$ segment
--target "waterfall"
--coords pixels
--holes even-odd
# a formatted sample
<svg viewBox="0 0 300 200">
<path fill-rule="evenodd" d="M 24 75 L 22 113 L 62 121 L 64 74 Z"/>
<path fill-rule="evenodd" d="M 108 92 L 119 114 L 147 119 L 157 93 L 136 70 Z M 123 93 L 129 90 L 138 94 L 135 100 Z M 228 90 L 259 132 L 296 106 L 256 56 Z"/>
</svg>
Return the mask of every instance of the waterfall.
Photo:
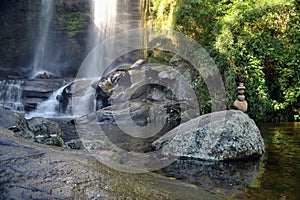
<svg viewBox="0 0 300 200">
<path fill-rule="evenodd" d="M 89 58 L 88 67 L 83 70 L 80 74 L 80 76 L 77 75 L 77 81 L 86 80 L 84 81 L 90 84 L 84 88 L 85 93 L 72 97 L 72 106 L 77 108 L 71 109 L 73 113 L 65 114 L 57 113 L 57 107 L 59 102 L 57 101 L 56 97 L 61 94 L 62 89 L 57 90 L 47 101 L 39 105 L 35 111 L 26 116 L 29 118 L 34 116 L 55 117 L 63 117 L 67 115 L 80 116 L 90 113 L 94 98 L 95 90 L 90 86 L 103 75 L 107 63 L 107 59 L 114 56 L 120 46 L 107 46 L 104 50 L 95 48 L 100 43 L 106 39 L 118 33 L 135 28 L 140 28 L 141 20 L 141 16 L 140 1 L 134 0 L 91 0 L 91 9 L 92 23 L 90 27 L 88 39 L 86 46 L 88 52 L 94 51 Z M 40 29 L 44 31 L 40 34 L 45 36 L 44 40 L 44 44 L 39 45 L 41 55 L 37 56 L 37 60 L 35 66 L 42 66 L 43 53 L 45 50 L 47 31 L 43 28 L 41 23 Z M 48 13 L 48 25 L 43 24 L 49 29 L 50 22 L 52 14 L 51 8 L 54 5 L 50 5 L 48 12 L 44 11 L 41 13 Z M 125 37 L 121 42 L 120 45 L 127 45 L 127 41 Z M 47 2 L 49 6 L 53 0 L 43 0 L 43 5 Z M 45 5 L 43 9 L 47 10 Z M 80 88 L 77 84 L 73 84 Z"/>
<path fill-rule="evenodd" d="M 90 31 L 89 36 L 87 47 L 88 51 L 95 51 L 90 58 L 89 63 L 88 69 L 83 71 L 78 78 L 87 78 L 87 80 L 90 80 L 90 85 L 87 89 L 84 95 L 77 97 L 73 98 L 73 105 L 80 105 L 73 109 L 73 115 L 82 115 L 90 113 L 91 101 L 91 96 L 93 100 L 94 98 L 95 90 L 90 86 L 93 82 L 102 76 L 104 64 L 104 52 L 100 51 L 96 48 L 98 44 L 116 33 L 117 15 L 117 0 L 92 0 L 91 10 L 92 16 L 92 23 L 90 27 Z M 106 51 L 114 52 L 110 50 L 116 48 L 111 46 Z"/>
<path fill-rule="evenodd" d="M 49 30 L 53 13 L 54 10 L 55 0 L 42 0 L 41 3 L 41 12 L 39 22 L 39 26 L 38 43 L 35 50 L 35 54 L 33 60 L 33 70 L 32 75 L 33 77 L 41 71 L 46 71 L 44 66 L 45 64 L 44 59 L 45 61 L 47 43 L 48 35 Z"/>
<path fill-rule="evenodd" d="M 24 112 L 24 108 L 22 102 L 22 95 L 23 91 L 22 86 L 23 81 L 19 80 L 1 80 L 0 83 L 0 108 L 2 108 L 20 112 Z"/>
</svg>

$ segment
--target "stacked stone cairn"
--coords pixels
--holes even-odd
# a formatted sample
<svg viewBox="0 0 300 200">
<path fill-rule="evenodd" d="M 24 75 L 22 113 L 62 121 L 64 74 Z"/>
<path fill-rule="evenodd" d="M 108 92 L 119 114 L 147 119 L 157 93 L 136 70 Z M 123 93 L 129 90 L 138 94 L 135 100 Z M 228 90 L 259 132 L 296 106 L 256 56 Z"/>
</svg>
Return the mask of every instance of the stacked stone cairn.
<svg viewBox="0 0 300 200">
<path fill-rule="evenodd" d="M 239 85 L 237 89 L 238 89 L 238 99 L 236 100 L 235 101 L 233 105 L 236 109 L 243 111 L 241 112 L 246 112 L 248 108 L 248 104 L 246 100 L 245 99 L 245 88 L 244 83 L 239 83 Z"/>
</svg>

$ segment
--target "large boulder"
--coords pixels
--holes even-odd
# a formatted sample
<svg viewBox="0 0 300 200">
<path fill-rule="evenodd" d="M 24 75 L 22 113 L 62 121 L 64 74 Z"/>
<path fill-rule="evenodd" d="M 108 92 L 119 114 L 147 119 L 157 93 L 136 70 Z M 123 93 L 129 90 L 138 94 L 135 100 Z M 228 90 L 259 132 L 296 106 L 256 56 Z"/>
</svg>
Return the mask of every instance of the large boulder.
<svg viewBox="0 0 300 200">
<path fill-rule="evenodd" d="M 234 110 L 222 111 L 204 115 L 189 121 L 175 128 L 153 143 L 153 148 L 156 150 L 160 149 L 163 154 L 176 156 L 197 158 L 205 160 L 213 160 L 217 161 L 239 159 L 245 159 L 250 157 L 261 156 L 264 152 L 264 142 L 259 130 L 254 121 L 246 114 L 240 111 Z"/>
</svg>

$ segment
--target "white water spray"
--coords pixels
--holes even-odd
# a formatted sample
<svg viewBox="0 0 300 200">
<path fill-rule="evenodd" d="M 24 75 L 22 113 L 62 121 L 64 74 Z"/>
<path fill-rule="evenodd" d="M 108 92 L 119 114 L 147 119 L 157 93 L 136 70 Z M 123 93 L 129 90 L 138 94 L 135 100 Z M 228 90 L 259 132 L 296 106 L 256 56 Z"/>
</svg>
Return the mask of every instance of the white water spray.
<svg viewBox="0 0 300 200">
<path fill-rule="evenodd" d="M 112 63 L 111 58 L 115 58 L 121 46 L 116 46 L 109 45 L 103 49 L 104 48 L 94 48 L 106 39 L 116 34 L 132 28 L 139 28 L 140 26 L 141 15 L 140 6 L 140 1 L 132 0 L 126 0 L 122 1 L 114 0 L 92 0 L 91 13 L 93 18 L 87 46 L 88 51 L 94 50 L 89 59 L 84 61 L 88 67 L 77 73 L 77 80 L 87 79 L 91 81 L 89 85 L 84 88 L 86 88 L 85 92 L 72 98 L 72 102 L 68 103 L 76 107 L 76 113 L 73 113 L 71 117 L 84 115 L 93 111 L 92 101 L 94 100 L 95 91 L 90 84 L 96 81 L 103 75 L 105 69 L 107 69 L 107 65 Z M 63 87 L 55 92 L 53 94 L 47 101 L 38 106 L 36 111 L 29 114 L 27 117 L 40 116 L 52 118 L 55 117 L 66 117 L 66 114 L 57 113 L 57 108 L 59 103 L 56 98 L 56 96 L 61 94 Z M 42 60 L 45 49 L 47 32 L 45 28 L 41 28 L 41 23 L 39 29 L 44 30 L 42 33 L 45 37 L 43 41 L 45 42 L 39 46 L 42 55 L 36 56 L 35 66 L 42 66 Z M 122 46 L 128 43 L 127 38 L 124 38 L 120 44 Z M 53 0 L 43 0 L 43 2 L 51 4 Z M 48 21 L 47 29 L 49 29 L 50 21 Z M 49 14 L 51 9 L 44 12 Z"/>
</svg>

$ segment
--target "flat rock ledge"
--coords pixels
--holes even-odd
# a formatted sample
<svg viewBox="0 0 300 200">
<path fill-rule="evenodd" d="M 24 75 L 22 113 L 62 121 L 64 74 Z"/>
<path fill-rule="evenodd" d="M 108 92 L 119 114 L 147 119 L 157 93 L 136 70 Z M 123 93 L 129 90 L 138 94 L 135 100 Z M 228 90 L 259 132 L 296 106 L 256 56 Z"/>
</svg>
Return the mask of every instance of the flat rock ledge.
<svg viewBox="0 0 300 200">
<path fill-rule="evenodd" d="M 0 199 L 101 199 L 210 199 L 222 199 L 214 194 L 205 191 L 198 187 L 152 173 L 138 174 L 132 174 L 120 172 L 109 168 L 103 165 L 89 154 L 87 152 L 79 150 L 72 150 L 35 143 L 19 137 L 14 136 L 13 132 L 0 127 Z"/>
<path fill-rule="evenodd" d="M 221 161 L 227 160 L 246 159 L 252 157 L 260 157 L 265 152 L 264 142 L 259 130 L 254 121 L 246 114 L 240 111 L 234 110 L 227 111 L 216 112 L 201 116 L 184 123 L 167 133 L 152 144 L 154 150 L 160 150 L 165 155 L 170 155 L 184 157 L 188 157 L 206 160 Z"/>
</svg>

